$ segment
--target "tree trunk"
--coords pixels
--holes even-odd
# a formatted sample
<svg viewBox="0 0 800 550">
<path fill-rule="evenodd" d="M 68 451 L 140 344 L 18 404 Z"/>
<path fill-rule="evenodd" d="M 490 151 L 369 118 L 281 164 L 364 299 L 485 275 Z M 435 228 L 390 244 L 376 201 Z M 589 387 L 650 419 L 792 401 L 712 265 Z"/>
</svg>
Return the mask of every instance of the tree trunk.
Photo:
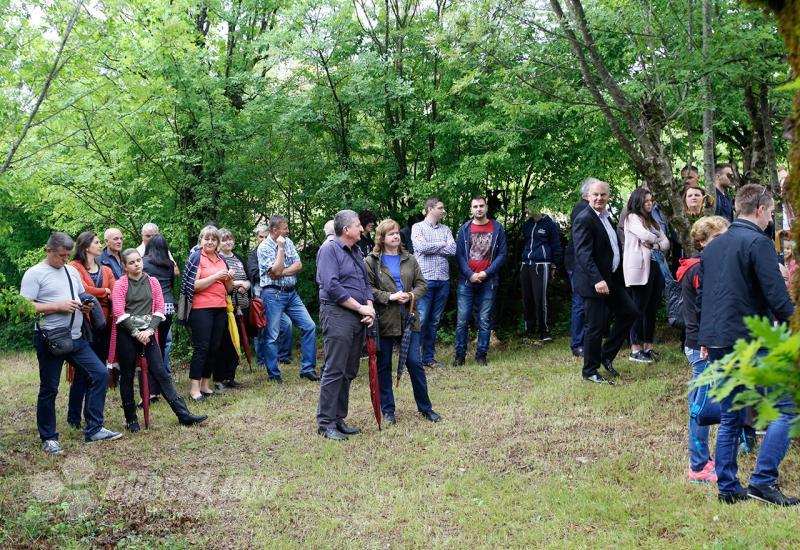
<svg viewBox="0 0 800 550">
<path fill-rule="evenodd" d="M 703 79 L 704 83 L 706 105 L 703 115 L 703 142 L 704 174 L 706 190 L 709 196 L 714 196 L 714 186 L 715 148 L 713 122 L 714 123 L 712 79 L 709 72 Z M 712 28 L 712 0 L 703 0 L 703 19 L 702 46 L 703 56 L 708 59 L 711 54 Z M 711 209 L 710 205 L 707 210 Z"/>
</svg>

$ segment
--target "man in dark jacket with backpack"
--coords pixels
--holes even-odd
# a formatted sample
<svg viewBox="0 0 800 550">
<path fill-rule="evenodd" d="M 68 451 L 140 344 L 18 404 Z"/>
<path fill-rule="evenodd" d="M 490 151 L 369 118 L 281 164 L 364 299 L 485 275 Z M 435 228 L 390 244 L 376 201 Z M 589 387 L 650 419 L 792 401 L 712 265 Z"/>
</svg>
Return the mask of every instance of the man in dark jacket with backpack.
<svg viewBox="0 0 800 550">
<path fill-rule="evenodd" d="M 710 362 L 719 360 L 732 351 L 734 343 L 740 338 L 750 338 L 742 318 L 753 315 L 768 316 L 780 322 L 786 322 L 795 311 L 779 269 L 777 255 L 771 241 L 763 231 L 772 219 L 774 200 L 766 187 L 754 183 L 740 187 L 735 200 L 737 218 L 726 232 L 715 239 L 704 249 L 701 267 L 702 289 L 698 343 Z M 740 485 L 737 475 L 737 456 L 739 440 L 746 413 L 744 407 L 733 411 L 732 406 L 738 393 L 738 389 L 721 401 L 721 423 L 718 431 L 715 462 L 720 501 L 730 504 L 750 498 L 777 505 L 790 506 L 800 504 L 800 499 L 785 497 L 777 486 L 779 466 L 789 447 L 789 431 L 796 415 L 795 406 L 787 395 L 777 403 L 781 416 L 769 424 L 747 490 Z"/>
<path fill-rule="evenodd" d="M 541 213 L 533 200 L 529 200 L 526 206 L 528 217 L 522 227 L 522 234 L 524 241 L 524 247 L 521 259 L 520 280 L 522 291 L 525 325 L 525 337 L 534 338 L 538 335 L 543 342 L 552 341 L 548 320 L 547 291 L 550 280 L 554 274 L 556 266 L 561 260 L 561 247 L 559 237 L 559 227 L 553 219 Z"/>
</svg>

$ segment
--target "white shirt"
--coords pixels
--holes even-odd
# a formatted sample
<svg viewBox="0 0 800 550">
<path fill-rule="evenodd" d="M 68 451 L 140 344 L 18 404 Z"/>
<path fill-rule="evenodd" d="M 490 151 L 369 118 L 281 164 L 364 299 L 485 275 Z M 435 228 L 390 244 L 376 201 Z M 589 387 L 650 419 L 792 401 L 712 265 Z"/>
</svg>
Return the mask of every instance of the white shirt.
<svg viewBox="0 0 800 550">
<path fill-rule="evenodd" d="M 612 268 L 612 272 L 617 270 L 619 266 L 621 257 L 620 254 L 619 245 L 616 232 L 610 222 L 610 215 L 607 209 L 599 212 L 593 209 L 598 216 L 606 231 L 613 251 Z"/>
</svg>

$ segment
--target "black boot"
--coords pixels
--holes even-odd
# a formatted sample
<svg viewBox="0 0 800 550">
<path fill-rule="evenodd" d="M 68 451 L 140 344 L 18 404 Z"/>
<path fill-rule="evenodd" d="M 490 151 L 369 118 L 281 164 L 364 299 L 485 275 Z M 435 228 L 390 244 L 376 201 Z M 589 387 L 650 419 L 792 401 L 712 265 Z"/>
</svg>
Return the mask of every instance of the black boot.
<svg viewBox="0 0 800 550">
<path fill-rule="evenodd" d="M 188 426 L 201 423 L 208 419 L 207 415 L 193 415 L 188 409 L 184 401 L 179 395 L 175 399 L 169 402 L 172 409 L 176 415 L 181 425 Z"/>
<path fill-rule="evenodd" d="M 135 402 L 131 401 L 132 402 L 123 402 L 122 405 L 126 423 L 126 426 L 134 423 L 138 425 L 138 420 L 137 415 L 136 406 Z"/>
</svg>

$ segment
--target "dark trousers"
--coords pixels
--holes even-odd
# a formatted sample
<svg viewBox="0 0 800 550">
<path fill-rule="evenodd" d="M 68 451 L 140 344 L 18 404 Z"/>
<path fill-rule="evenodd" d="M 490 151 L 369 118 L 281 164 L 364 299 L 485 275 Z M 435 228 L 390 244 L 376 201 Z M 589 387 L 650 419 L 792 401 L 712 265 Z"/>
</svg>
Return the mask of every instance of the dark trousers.
<svg viewBox="0 0 800 550">
<path fill-rule="evenodd" d="M 324 339 L 325 366 L 320 383 L 320 394 L 317 413 L 317 422 L 319 427 L 324 429 L 333 428 L 347 416 L 348 410 L 350 383 L 357 376 L 361 351 L 365 341 L 366 325 L 360 322 L 360 316 L 355 312 L 337 305 L 322 303 L 320 307 L 320 323 Z"/>
<path fill-rule="evenodd" d="M 630 331 L 630 341 L 632 345 L 640 345 L 644 342 L 653 343 L 657 312 L 660 306 L 665 284 L 664 278 L 656 261 L 651 259 L 649 278 L 645 285 L 631 286 L 628 290 L 635 305 L 640 314 L 633 324 Z"/>
<path fill-rule="evenodd" d="M 166 400 L 170 403 L 176 402 L 178 396 L 170 376 L 164 368 L 161 350 L 153 338 L 144 346 L 121 328 L 117 333 L 117 356 L 120 368 L 120 395 L 125 418 L 127 423 L 137 420 L 133 383 L 137 357 L 142 354 L 147 362 L 148 372 L 159 384 Z"/>
<path fill-rule="evenodd" d="M 582 296 L 575 291 L 573 281 L 575 272 L 569 271 L 568 274 L 571 290 L 571 349 L 575 351 L 583 346 L 585 327 L 584 300 Z"/>
<path fill-rule="evenodd" d="M 171 314 L 166 316 L 166 319 L 160 323 L 157 328 L 158 336 L 158 344 L 162 357 L 162 363 L 167 373 L 171 379 L 171 369 L 168 368 L 165 358 L 167 337 L 172 324 L 173 315 Z M 148 381 L 148 387 L 150 395 L 159 395 L 163 393 L 159 382 L 150 371 Z M 141 378 L 141 371 L 138 376 L 140 391 L 142 387 Z M 141 399 L 144 399 L 144 394 Z"/>
<path fill-rule="evenodd" d="M 192 309 L 189 316 L 189 325 L 191 329 L 193 348 L 189 371 L 190 379 L 197 380 L 204 378 L 210 378 L 220 359 L 220 350 L 222 338 L 227 336 L 227 313 L 226 308 L 204 308 L 202 309 Z"/>
<path fill-rule="evenodd" d="M 84 408 L 85 423 L 84 434 L 88 437 L 103 428 L 105 399 L 108 382 L 108 370 L 91 348 L 86 340 L 82 338 L 73 341 L 74 345 L 73 351 L 65 357 L 57 357 L 52 355 L 39 334 L 35 332 L 34 341 L 39 365 L 40 387 L 37 402 L 37 425 L 41 440 L 57 440 L 55 402 L 58 391 L 63 362 L 67 360 L 86 376 L 88 383 Z"/>
<path fill-rule="evenodd" d="M 584 339 L 584 355 L 583 376 L 588 377 L 598 373 L 598 369 L 604 361 L 613 361 L 626 338 L 631 326 L 638 316 L 638 311 L 630 297 L 622 285 L 614 284 L 611 288 L 610 294 L 606 297 L 584 297 L 584 301 L 586 324 Z M 605 342 L 602 340 L 608 330 Z M 609 324 L 613 318 L 613 324 Z"/>
<path fill-rule="evenodd" d="M 82 408 L 85 407 L 85 398 L 89 384 L 89 380 L 85 371 L 81 369 L 75 368 L 74 377 L 69 389 L 68 402 L 67 420 L 69 424 L 76 425 L 81 424 L 82 414 Z M 108 356 L 108 351 L 110 336 L 110 325 L 106 325 L 102 330 L 93 330 L 92 335 L 93 339 L 90 346 L 100 360 L 102 364 L 106 363 Z"/>
<path fill-rule="evenodd" d="M 534 337 L 537 333 L 542 336 L 549 335 L 550 331 L 548 320 L 547 293 L 550 276 L 550 263 L 536 263 L 532 265 L 523 264 L 520 271 L 520 281 L 522 292 L 525 326 L 525 334 Z"/>
<path fill-rule="evenodd" d="M 419 348 L 420 332 L 412 332 L 411 339 L 406 365 L 407 370 L 411 383 L 418 411 L 423 413 L 433 410 L 428 393 L 425 371 L 420 359 Z M 392 369 L 393 347 L 398 338 L 392 337 L 380 337 L 380 350 L 377 357 L 378 379 L 379 384 L 381 409 L 384 414 L 395 412 L 395 404 L 392 387 L 393 383 Z"/>
<path fill-rule="evenodd" d="M 220 358 L 213 374 L 214 379 L 218 382 L 229 381 L 235 380 L 236 372 L 240 362 L 240 357 L 235 348 L 231 339 L 229 330 L 225 329 L 220 348 Z M 239 333 L 240 347 L 244 348 L 243 337 Z M 249 312 L 249 308 L 244 308 L 243 313 L 245 320 Z M 237 326 L 241 333 L 241 327 Z"/>
</svg>

